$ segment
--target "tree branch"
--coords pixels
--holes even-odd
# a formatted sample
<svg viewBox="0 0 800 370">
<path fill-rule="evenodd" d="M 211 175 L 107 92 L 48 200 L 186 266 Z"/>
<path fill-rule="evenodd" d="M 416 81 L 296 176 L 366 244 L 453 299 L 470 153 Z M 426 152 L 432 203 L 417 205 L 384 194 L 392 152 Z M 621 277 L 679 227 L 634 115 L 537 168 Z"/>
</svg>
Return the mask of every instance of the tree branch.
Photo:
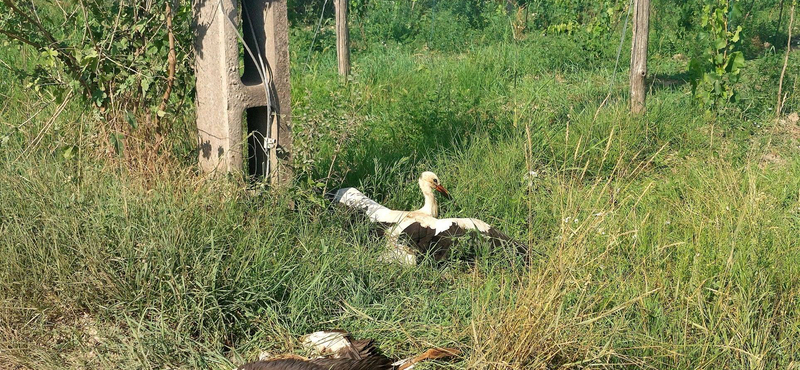
<svg viewBox="0 0 800 370">
<path fill-rule="evenodd" d="M 24 43 L 42 51 L 49 47 L 58 51 L 57 58 L 62 61 L 67 68 L 73 75 L 74 78 L 80 82 L 84 89 L 87 97 L 91 97 L 92 89 L 88 82 L 83 78 L 81 70 L 76 58 L 64 48 L 60 46 L 60 44 L 49 31 L 46 30 L 42 24 L 28 15 L 22 10 L 11 0 L 3 0 L 1 1 L 26 22 L 38 29 L 41 34 L 49 43 L 49 45 L 43 45 L 33 41 L 19 34 L 5 30 L 0 30 L 0 33 Z"/>
</svg>

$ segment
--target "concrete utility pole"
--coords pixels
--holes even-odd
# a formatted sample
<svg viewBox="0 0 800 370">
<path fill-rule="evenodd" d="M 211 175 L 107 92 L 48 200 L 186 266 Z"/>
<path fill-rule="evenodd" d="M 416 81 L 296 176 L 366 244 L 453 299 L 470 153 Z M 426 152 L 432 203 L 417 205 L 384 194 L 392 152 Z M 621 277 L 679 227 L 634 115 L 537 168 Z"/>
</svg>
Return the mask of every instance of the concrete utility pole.
<svg viewBox="0 0 800 370">
<path fill-rule="evenodd" d="M 197 121 L 200 149 L 199 160 L 203 172 L 215 174 L 243 171 L 242 155 L 245 136 L 243 132 L 242 115 L 247 112 L 248 172 L 254 178 L 269 176 L 273 184 L 283 183 L 291 179 L 290 159 L 291 149 L 289 58 L 288 49 L 288 24 L 286 0 L 242 0 L 242 16 L 240 20 L 237 0 L 193 0 L 197 88 Z M 243 31 L 245 44 L 257 61 L 245 50 L 243 74 L 239 69 L 239 28 Z M 267 71 L 260 72 L 262 63 Z M 262 73 L 267 82 L 262 81 Z"/>
<path fill-rule="evenodd" d="M 350 60 L 349 37 L 349 31 L 347 18 L 348 6 L 348 0 L 334 0 L 336 28 L 336 43 L 338 66 L 338 70 L 339 74 L 346 77 L 350 72 Z"/>
<path fill-rule="evenodd" d="M 631 58 L 630 71 L 630 86 L 631 112 L 635 114 L 646 112 L 645 103 L 646 94 L 645 85 L 645 78 L 647 74 L 647 56 L 649 29 L 650 0 L 635 0 Z"/>
</svg>

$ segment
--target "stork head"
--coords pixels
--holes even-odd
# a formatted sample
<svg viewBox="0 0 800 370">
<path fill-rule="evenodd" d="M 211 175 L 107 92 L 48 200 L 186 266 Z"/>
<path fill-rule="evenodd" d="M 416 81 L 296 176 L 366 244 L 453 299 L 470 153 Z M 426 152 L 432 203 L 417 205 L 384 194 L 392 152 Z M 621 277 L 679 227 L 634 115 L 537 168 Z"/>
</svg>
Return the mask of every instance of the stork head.
<svg viewBox="0 0 800 370">
<path fill-rule="evenodd" d="M 423 172 L 419 179 L 419 184 L 423 192 L 427 189 L 435 190 L 441 193 L 444 197 L 448 199 L 453 199 L 448 192 L 441 184 L 441 182 L 436 174 L 427 170 L 426 172 Z"/>
</svg>

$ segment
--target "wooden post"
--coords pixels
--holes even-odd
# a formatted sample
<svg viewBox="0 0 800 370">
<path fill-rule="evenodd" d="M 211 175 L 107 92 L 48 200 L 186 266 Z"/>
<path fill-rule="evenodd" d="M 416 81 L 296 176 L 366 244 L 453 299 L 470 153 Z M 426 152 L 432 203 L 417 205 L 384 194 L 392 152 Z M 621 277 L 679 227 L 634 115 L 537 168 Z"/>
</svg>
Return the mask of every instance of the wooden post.
<svg viewBox="0 0 800 370">
<path fill-rule="evenodd" d="M 337 50 L 338 70 L 339 74 L 346 77 L 350 72 L 350 61 L 349 38 L 349 30 L 347 20 L 347 0 L 334 0 L 335 9 L 336 31 L 336 44 Z"/>
<path fill-rule="evenodd" d="M 646 112 L 645 103 L 646 94 L 645 85 L 645 79 L 647 72 L 647 57 L 649 26 L 649 22 L 650 0 L 635 0 L 634 15 L 630 72 L 630 86 L 631 112 L 635 114 Z"/>
</svg>

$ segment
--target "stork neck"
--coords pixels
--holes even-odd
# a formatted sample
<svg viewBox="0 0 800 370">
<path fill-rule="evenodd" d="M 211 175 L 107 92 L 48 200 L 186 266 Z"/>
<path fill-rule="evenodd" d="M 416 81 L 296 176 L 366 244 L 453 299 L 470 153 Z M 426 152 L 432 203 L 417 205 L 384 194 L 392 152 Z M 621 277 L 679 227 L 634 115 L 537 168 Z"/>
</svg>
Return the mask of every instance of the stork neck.
<svg viewBox="0 0 800 370">
<path fill-rule="evenodd" d="M 430 189 L 424 189 L 422 190 L 424 198 L 424 205 L 420 211 L 421 211 L 434 217 L 438 217 L 438 205 L 435 197 L 433 193 Z"/>
</svg>

